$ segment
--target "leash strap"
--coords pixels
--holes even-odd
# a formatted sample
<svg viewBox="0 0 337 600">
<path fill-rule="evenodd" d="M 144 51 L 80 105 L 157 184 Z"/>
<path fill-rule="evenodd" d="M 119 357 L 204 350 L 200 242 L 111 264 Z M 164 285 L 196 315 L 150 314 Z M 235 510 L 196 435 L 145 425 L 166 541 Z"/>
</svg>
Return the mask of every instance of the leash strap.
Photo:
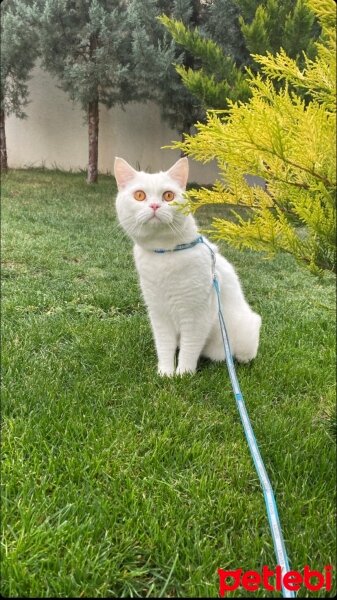
<svg viewBox="0 0 337 600">
<path fill-rule="evenodd" d="M 225 358 L 229 374 L 234 395 L 248 445 L 263 492 L 275 552 L 278 564 L 282 570 L 282 575 L 290 571 L 289 563 L 274 494 L 267 472 L 265 468 L 246 408 L 244 400 L 239 384 L 231 351 L 221 304 L 220 288 L 215 269 L 216 263 L 216 257 L 215 253 L 209 244 L 200 236 L 191 242 L 186 244 L 181 244 L 170 250 L 160 249 L 153 250 L 157 253 L 173 252 L 194 247 L 197 243 L 203 243 L 210 250 L 212 261 L 212 273 L 213 285 L 217 297 L 219 321 L 225 354 Z M 282 580 L 282 594 L 284 598 L 295 598 L 296 596 L 294 592 L 285 588 Z"/>
<path fill-rule="evenodd" d="M 277 558 L 277 564 L 281 566 L 283 575 L 290 570 L 289 563 L 284 541 L 274 493 L 260 453 L 257 441 L 255 437 L 247 411 L 236 373 L 222 310 L 219 283 L 213 266 L 213 284 L 217 297 L 219 322 L 224 346 L 226 362 L 237 406 L 247 442 L 263 492 L 270 528 L 272 535 L 275 553 Z M 285 588 L 282 581 L 282 594 L 284 598 L 295 598 L 295 593 Z M 213 250 L 206 244 L 212 253 L 213 264 L 215 265 L 215 256 Z"/>
</svg>

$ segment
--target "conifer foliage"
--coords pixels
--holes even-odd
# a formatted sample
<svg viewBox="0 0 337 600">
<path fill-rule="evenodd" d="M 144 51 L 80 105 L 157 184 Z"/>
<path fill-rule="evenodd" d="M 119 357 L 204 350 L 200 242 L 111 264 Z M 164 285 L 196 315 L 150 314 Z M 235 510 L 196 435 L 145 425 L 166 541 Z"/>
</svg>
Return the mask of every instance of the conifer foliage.
<svg viewBox="0 0 337 600">
<path fill-rule="evenodd" d="M 303 51 L 310 55 L 315 54 L 314 41 L 319 31 L 314 14 L 309 8 L 305 0 L 236 0 L 241 12 L 239 20 L 247 49 L 252 54 L 264 54 L 268 52 L 274 54 L 283 48 L 288 56 L 301 61 Z"/>
<path fill-rule="evenodd" d="M 205 108 L 225 108 L 230 100 L 240 99 L 244 101 L 250 96 L 250 84 L 245 70 L 248 65 L 255 74 L 260 68 L 251 55 L 256 52 L 260 54 L 268 52 L 275 54 L 284 48 L 289 57 L 295 59 L 299 65 L 303 67 L 303 51 L 312 58 L 315 52 L 314 40 L 318 37 L 319 29 L 315 16 L 306 4 L 306 0 L 223 0 L 214 0 L 209 6 L 207 19 L 203 28 L 188 28 L 185 23 L 163 15 L 161 21 L 176 43 L 200 61 L 197 67 L 177 64 L 176 69 L 186 87 L 192 95 L 199 99 Z"/>
<path fill-rule="evenodd" d="M 96 183 L 98 176 L 98 153 L 99 105 L 103 104 L 109 107 L 118 104 L 123 105 L 137 97 L 131 74 L 132 70 L 130 65 L 131 43 L 128 27 L 127 6 L 123 0 L 40 0 L 37 4 L 38 9 L 37 18 L 41 46 L 42 66 L 58 79 L 60 85 L 69 95 L 72 100 L 80 103 L 87 117 L 89 150 L 87 183 Z"/>
<path fill-rule="evenodd" d="M 235 66 L 246 64 L 249 54 L 245 47 L 239 23 L 239 10 L 233 0 L 129 0 L 130 30 L 133 42 L 133 54 L 135 69 L 135 83 L 147 96 L 158 103 L 163 117 L 170 125 L 181 133 L 189 132 L 195 121 L 205 117 L 205 107 L 217 107 L 218 97 L 247 98 L 250 92 L 244 74 Z M 189 80 L 192 85 L 182 85 L 181 78 L 185 84 Z"/>
<path fill-rule="evenodd" d="M 24 108 L 28 102 L 28 83 L 30 72 L 34 65 L 38 51 L 38 39 L 35 30 L 27 27 L 27 14 L 29 10 L 29 3 L 16 0 L 6 0 L 1 5 L 1 75 L 0 98 L 1 103 L 0 112 L 0 163 L 1 171 L 7 171 L 7 154 L 5 124 L 6 117 L 12 114 L 19 118 L 26 118 Z"/>
<path fill-rule="evenodd" d="M 246 75 L 243 70 L 237 67 L 233 57 L 225 54 L 219 44 L 202 34 L 198 28 L 191 30 L 181 21 L 171 19 L 166 15 L 161 15 L 160 20 L 172 36 L 176 43 L 182 46 L 199 61 L 198 68 L 181 64 L 176 64 L 176 70 L 189 92 L 196 97 L 204 108 L 224 108 L 230 100 L 246 100 L 250 95 L 250 89 Z"/>
<path fill-rule="evenodd" d="M 221 176 L 212 189 L 191 190 L 187 195 L 189 208 L 194 211 L 204 204 L 225 203 L 232 207 L 234 220 L 214 219 L 211 233 L 215 239 L 223 239 L 237 247 L 265 251 L 269 256 L 280 250 L 290 253 L 316 273 L 325 269 L 336 271 L 336 28 L 336 6 L 333 0 L 307 0 L 307 4 L 318 18 L 323 33 L 315 48 L 316 55 L 313 60 L 305 56 L 303 69 L 282 50 L 276 54 L 254 55 L 254 59 L 261 69 L 261 74 L 249 76 L 253 95 L 247 103 L 230 102 L 227 112 L 209 111 L 206 124 L 198 123 L 196 136 L 185 136 L 184 142 L 176 142 L 173 147 L 180 148 L 188 155 L 203 162 L 216 159 Z M 249 186 L 245 177 L 247 173 L 261 177 L 265 182 L 264 186 Z M 248 210 L 249 217 L 243 216 L 240 206 Z"/>
<path fill-rule="evenodd" d="M 134 80 L 143 97 L 154 101 L 158 104 L 163 118 L 173 128 L 177 129 L 180 133 L 189 132 L 191 127 L 204 113 L 200 108 L 200 102 L 185 87 L 175 69 L 173 64 L 196 66 L 196 60 L 187 50 L 177 46 L 175 42 L 162 26 L 157 18 L 164 13 L 168 17 L 180 20 L 188 27 L 194 28 L 203 22 L 206 16 L 204 3 L 200 0 L 135 0 L 130 0 L 128 7 L 134 71 Z"/>
</svg>

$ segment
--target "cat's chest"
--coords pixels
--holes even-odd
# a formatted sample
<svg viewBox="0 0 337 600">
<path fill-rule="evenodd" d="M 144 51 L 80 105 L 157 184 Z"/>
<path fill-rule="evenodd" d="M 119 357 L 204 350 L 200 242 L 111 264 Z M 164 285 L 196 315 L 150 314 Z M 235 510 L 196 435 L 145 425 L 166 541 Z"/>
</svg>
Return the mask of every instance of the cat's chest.
<svg viewBox="0 0 337 600">
<path fill-rule="evenodd" d="M 155 299 L 164 301 L 178 299 L 198 298 L 200 300 L 208 296 L 212 280 L 211 275 L 211 261 L 208 253 L 204 252 L 204 248 L 195 248 L 177 252 L 169 253 L 150 253 L 135 245 L 134 253 L 135 261 L 139 275 L 142 288 L 147 300 Z"/>
</svg>

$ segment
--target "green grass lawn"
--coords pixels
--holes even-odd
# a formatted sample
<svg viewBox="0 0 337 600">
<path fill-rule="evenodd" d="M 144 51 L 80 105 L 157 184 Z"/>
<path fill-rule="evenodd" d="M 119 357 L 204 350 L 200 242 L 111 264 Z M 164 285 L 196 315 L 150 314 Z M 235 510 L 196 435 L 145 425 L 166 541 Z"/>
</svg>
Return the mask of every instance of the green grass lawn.
<svg viewBox="0 0 337 600">
<path fill-rule="evenodd" d="M 170 379 L 157 377 L 155 349 L 132 258 L 132 246 L 116 225 L 114 206 L 114 179 L 101 176 L 99 186 L 86 186 L 84 175 L 33 170 L 11 172 L 3 178 L 2 229 L 3 286 L 2 501 L 2 595 L 32 597 L 218 597 L 217 567 L 261 570 L 262 565 L 276 565 L 261 489 L 248 451 L 225 366 L 204 362 L 196 375 Z M 263 317 L 260 352 L 252 365 L 238 367 L 238 374 L 247 407 L 275 492 L 292 569 L 302 570 L 305 564 L 321 571 L 326 564 L 335 565 L 335 481 L 334 352 L 335 346 L 334 277 L 315 278 L 286 256 L 267 262 L 258 253 L 241 253 L 223 245 L 223 253 L 233 262 L 241 278 L 248 301 Z M 301 589 L 299 596 L 332 597 L 337 591 L 312 593 Z M 259 591 L 251 597 L 271 597 L 271 592 Z M 245 597 L 246 591 L 239 590 L 228 596 Z M 207 210 L 200 216 L 205 226 L 209 221 Z"/>
</svg>

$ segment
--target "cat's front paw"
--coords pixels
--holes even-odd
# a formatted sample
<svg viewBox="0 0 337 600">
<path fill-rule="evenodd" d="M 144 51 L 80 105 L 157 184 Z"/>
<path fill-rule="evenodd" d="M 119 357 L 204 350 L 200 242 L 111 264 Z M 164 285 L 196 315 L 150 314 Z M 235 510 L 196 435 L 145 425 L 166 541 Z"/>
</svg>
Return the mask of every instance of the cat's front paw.
<svg viewBox="0 0 337 600">
<path fill-rule="evenodd" d="M 178 366 L 176 371 L 176 375 L 180 376 L 185 375 L 190 375 L 195 373 L 196 371 L 196 369 L 192 369 L 192 368 Z"/>
<path fill-rule="evenodd" d="M 159 366 L 157 371 L 159 376 L 164 377 L 172 377 L 174 374 L 174 368 Z"/>
</svg>

